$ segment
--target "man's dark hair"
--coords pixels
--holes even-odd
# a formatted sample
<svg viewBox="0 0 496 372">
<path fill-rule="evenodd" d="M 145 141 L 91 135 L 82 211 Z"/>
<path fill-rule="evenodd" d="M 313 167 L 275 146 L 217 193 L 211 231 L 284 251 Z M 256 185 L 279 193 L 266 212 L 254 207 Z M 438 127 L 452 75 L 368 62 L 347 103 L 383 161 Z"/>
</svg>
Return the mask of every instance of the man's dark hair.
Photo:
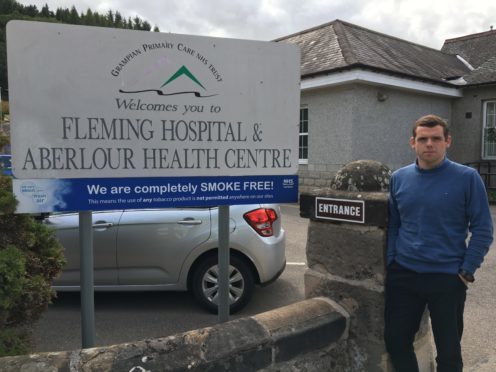
<svg viewBox="0 0 496 372">
<path fill-rule="evenodd" d="M 416 130 L 419 126 L 432 128 L 438 125 L 442 127 L 443 129 L 444 138 L 447 139 L 449 135 L 449 130 L 448 126 L 447 121 L 436 115 L 427 115 L 420 118 L 416 121 L 413 127 L 412 134 L 413 138 L 417 137 L 416 136 Z"/>
</svg>

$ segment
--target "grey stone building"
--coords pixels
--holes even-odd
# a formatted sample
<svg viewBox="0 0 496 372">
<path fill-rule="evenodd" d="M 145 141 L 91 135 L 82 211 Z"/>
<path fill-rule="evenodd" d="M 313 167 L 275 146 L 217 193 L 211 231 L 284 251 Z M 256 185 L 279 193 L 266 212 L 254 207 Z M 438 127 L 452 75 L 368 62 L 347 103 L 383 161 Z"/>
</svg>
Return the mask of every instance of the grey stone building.
<svg viewBox="0 0 496 372">
<path fill-rule="evenodd" d="M 448 156 L 453 160 L 464 163 L 496 160 L 496 30 L 447 40 L 440 51 L 370 30 L 339 20 L 275 40 L 298 44 L 301 49 L 301 86 L 299 175 L 301 192 L 328 185 L 334 174 L 342 165 L 354 160 L 367 159 L 377 160 L 395 170 L 415 159 L 408 143 L 413 122 L 422 115 L 433 113 L 447 119 L 451 127 L 454 139 Z"/>
</svg>

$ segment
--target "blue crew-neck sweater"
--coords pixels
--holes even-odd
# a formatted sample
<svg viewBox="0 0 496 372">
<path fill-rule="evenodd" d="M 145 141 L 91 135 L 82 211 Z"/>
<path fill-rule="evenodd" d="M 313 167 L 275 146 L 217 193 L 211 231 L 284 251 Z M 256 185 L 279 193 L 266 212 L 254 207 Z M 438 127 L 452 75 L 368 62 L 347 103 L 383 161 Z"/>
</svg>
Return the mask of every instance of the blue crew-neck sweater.
<svg viewBox="0 0 496 372">
<path fill-rule="evenodd" d="M 456 274 L 462 269 L 473 274 L 480 266 L 492 242 L 493 226 L 485 188 L 479 175 L 474 169 L 451 161 L 445 158 L 439 166 L 430 170 L 421 169 L 416 163 L 399 169 L 393 173 L 390 184 L 388 238 L 388 264 L 394 260 L 403 267 L 419 273 L 445 273 Z M 468 231 L 470 230 L 471 236 L 467 243 Z"/>
</svg>

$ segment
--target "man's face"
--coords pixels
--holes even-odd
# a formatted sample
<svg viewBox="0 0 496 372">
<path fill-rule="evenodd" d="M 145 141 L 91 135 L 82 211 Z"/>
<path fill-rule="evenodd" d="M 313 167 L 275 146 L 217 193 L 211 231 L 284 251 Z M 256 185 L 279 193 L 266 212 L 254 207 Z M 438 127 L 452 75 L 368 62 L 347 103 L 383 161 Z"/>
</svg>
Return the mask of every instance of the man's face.
<svg viewBox="0 0 496 372">
<path fill-rule="evenodd" d="M 443 160 L 445 156 L 447 148 L 451 145 L 451 136 L 444 138 L 443 127 L 438 125 L 437 125 L 431 128 L 419 126 L 416 130 L 416 137 L 410 137 L 410 144 L 412 148 L 416 153 L 418 161 L 418 165 L 423 169 L 432 169 L 439 165 Z"/>
</svg>

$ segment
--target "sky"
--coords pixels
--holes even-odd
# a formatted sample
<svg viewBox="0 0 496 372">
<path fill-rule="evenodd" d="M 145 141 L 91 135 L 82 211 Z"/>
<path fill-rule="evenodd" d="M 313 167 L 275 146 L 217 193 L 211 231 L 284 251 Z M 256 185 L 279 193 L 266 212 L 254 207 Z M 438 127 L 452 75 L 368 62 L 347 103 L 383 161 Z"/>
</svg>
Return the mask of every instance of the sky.
<svg viewBox="0 0 496 372">
<path fill-rule="evenodd" d="M 338 19 L 393 36 L 437 49 L 441 48 L 445 39 L 453 38 L 489 30 L 492 25 L 496 30 L 496 0 L 299 0 L 111 0 L 16 0 L 23 5 L 35 5 L 40 9 L 46 3 L 53 12 L 59 7 L 70 8 L 74 5 L 80 14 L 89 8 L 100 13 L 106 13 L 109 9 L 118 11 L 125 17 L 133 17 L 137 15 L 154 26 L 158 26 L 162 32 L 268 41 L 295 33 Z"/>
</svg>

